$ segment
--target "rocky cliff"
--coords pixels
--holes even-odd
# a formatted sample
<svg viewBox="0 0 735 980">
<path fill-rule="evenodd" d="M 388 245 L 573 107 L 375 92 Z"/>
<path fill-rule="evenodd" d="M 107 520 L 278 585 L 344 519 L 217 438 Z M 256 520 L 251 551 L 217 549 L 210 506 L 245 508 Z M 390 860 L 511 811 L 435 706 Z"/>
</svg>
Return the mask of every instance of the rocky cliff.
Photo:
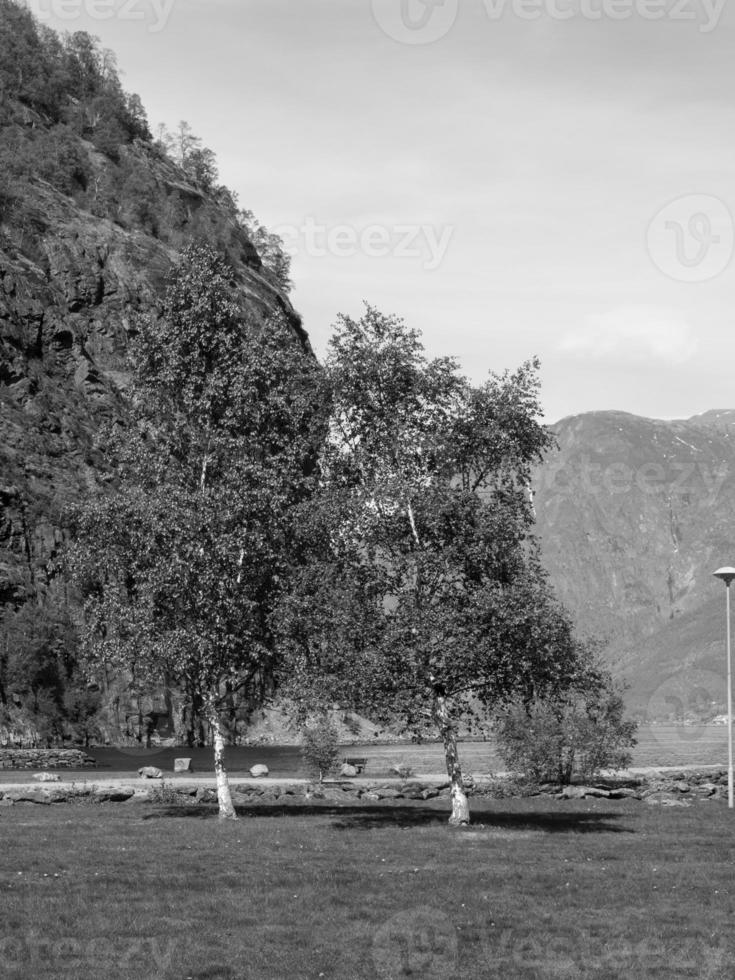
<svg viewBox="0 0 735 980">
<path fill-rule="evenodd" d="M 154 314 L 178 250 L 138 228 L 127 228 L 83 210 L 74 200 L 39 182 L 33 198 L 39 215 L 32 250 L 24 248 L 22 230 L 5 221 L 0 227 L 0 603 L 19 603 L 47 589 L 61 536 L 60 516 L 66 504 L 100 475 L 101 460 L 93 442 L 102 420 L 114 414 L 125 385 L 125 349 L 138 315 Z M 263 318 L 278 311 L 287 313 L 296 331 L 303 335 L 299 320 L 285 296 L 264 277 L 258 255 L 240 229 L 240 259 L 235 267 L 242 303 Z M 216 205 L 176 174 L 177 194 L 193 210 L 210 209 L 216 217 Z M 150 172 L 164 196 L 171 182 L 173 166 L 151 158 Z"/>
<path fill-rule="evenodd" d="M 74 671 L 73 601 L 56 564 L 64 538 L 64 511 L 83 491 L 107 478 L 98 437 L 104 422 L 115 416 L 126 394 L 125 352 L 140 316 L 156 316 L 169 274 L 182 249 L 194 240 L 208 243 L 229 259 L 235 294 L 249 323 L 266 323 L 274 314 L 287 320 L 310 358 L 308 339 L 285 291 L 284 276 L 262 261 L 249 232 L 250 212 L 241 212 L 228 188 L 218 185 L 214 156 L 189 135 L 188 151 L 175 162 L 164 143 L 152 139 L 140 100 L 122 91 L 112 56 L 85 33 L 59 37 L 38 25 L 21 3 L 0 0 L 0 727 L 7 738 L 30 725 L 29 716 L 53 718 L 49 737 L 59 737 L 59 726 L 76 712 L 82 725 L 92 708 L 82 687 L 72 704 L 65 703 Z M 123 727 L 127 718 L 143 718 L 137 699 L 121 697 L 114 716 Z M 264 241 L 278 252 L 278 244 L 266 235 Z"/>
</svg>

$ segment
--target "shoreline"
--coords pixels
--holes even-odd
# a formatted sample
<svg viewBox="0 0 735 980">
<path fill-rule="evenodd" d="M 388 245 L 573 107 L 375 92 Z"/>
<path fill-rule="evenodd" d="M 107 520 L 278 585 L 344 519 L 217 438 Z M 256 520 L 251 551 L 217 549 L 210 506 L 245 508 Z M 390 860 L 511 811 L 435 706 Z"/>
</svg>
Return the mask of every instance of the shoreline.
<svg viewBox="0 0 735 980">
<path fill-rule="evenodd" d="M 164 785 L 170 788 L 175 784 L 175 788 L 183 791 L 216 788 L 215 774 L 164 773 L 163 778 L 149 778 L 122 772 L 99 775 L 89 771 L 60 775 L 59 780 L 45 781 L 28 778 L 28 772 L 15 771 L 16 778 L 8 779 L 5 771 L 0 776 L 0 792 L 45 788 L 65 790 L 78 789 L 110 790 L 124 787 L 155 789 Z M 363 788 L 376 785 L 405 785 L 413 783 L 444 784 L 448 779 L 446 773 L 422 773 L 406 778 L 393 775 L 368 777 L 362 776 L 326 780 L 322 783 L 307 777 L 257 777 L 229 774 L 230 787 L 235 789 L 239 786 L 257 787 L 321 785 L 326 788 L 338 786 L 353 786 Z M 720 764 L 688 765 L 633 767 L 615 772 L 605 771 L 598 778 L 621 780 L 678 772 L 682 773 L 720 771 L 727 768 Z M 498 772 L 490 774 L 475 773 L 475 777 L 479 782 L 512 777 L 511 772 Z"/>
</svg>

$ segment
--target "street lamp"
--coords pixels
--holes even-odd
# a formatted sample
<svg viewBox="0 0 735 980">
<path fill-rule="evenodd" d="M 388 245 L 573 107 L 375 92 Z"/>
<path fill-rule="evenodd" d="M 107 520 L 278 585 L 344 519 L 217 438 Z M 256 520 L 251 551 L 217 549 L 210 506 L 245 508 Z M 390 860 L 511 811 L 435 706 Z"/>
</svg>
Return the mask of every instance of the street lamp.
<svg viewBox="0 0 735 980">
<path fill-rule="evenodd" d="M 735 568 L 729 567 L 723 567 L 712 574 L 724 582 L 726 587 L 726 625 L 727 647 L 727 701 L 728 723 L 728 808 L 733 809 L 735 796 L 733 782 L 733 754 L 732 721 L 731 638 L 730 615 L 730 584 L 735 578 Z"/>
</svg>

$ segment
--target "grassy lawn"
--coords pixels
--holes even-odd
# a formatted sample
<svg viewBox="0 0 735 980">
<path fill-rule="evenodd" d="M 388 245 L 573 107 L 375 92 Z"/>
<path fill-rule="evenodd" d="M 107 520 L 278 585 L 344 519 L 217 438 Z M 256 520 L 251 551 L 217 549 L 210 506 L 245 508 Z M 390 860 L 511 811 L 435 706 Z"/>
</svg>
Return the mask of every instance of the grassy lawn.
<svg viewBox="0 0 735 980">
<path fill-rule="evenodd" d="M 220 824 L 211 808 L 164 808 L 145 804 L 0 807 L 3 858 L 0 868 L 0 977 L 14 978 L 176 978 L 258 980 L 493 978 L 732 978 L 735 967 L 735 820 L 722 802 L 699 801 L 690 808 L 663 809 L 634 801 L 560 801 L 539 799 L 474 801 L 472 826 L 457 832 L 446 827 L 447 802 L 386 805 L 271 805 L 241 809 L 240 822 Z"/>
</svg>

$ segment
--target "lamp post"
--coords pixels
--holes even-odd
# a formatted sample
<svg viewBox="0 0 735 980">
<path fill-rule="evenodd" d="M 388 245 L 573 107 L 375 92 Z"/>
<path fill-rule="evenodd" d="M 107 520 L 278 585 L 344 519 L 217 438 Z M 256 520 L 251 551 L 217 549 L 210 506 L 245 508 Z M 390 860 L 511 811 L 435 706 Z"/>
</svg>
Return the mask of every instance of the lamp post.
<svg viewBox="0 0 735 980">
<path fill-rule="evenodd" d="M 726 587 L 726 625 L 727 647 L 727 701 L 728 723 L 728 807 L 733 810 L 734 803 L 733 764 L 732 713 L 732 686 L 730 604 L 730 584 L 735 578 L 735 568 L 729 567 L 723 567 L 712 574 L 724 582 Z"/>
</svg>

